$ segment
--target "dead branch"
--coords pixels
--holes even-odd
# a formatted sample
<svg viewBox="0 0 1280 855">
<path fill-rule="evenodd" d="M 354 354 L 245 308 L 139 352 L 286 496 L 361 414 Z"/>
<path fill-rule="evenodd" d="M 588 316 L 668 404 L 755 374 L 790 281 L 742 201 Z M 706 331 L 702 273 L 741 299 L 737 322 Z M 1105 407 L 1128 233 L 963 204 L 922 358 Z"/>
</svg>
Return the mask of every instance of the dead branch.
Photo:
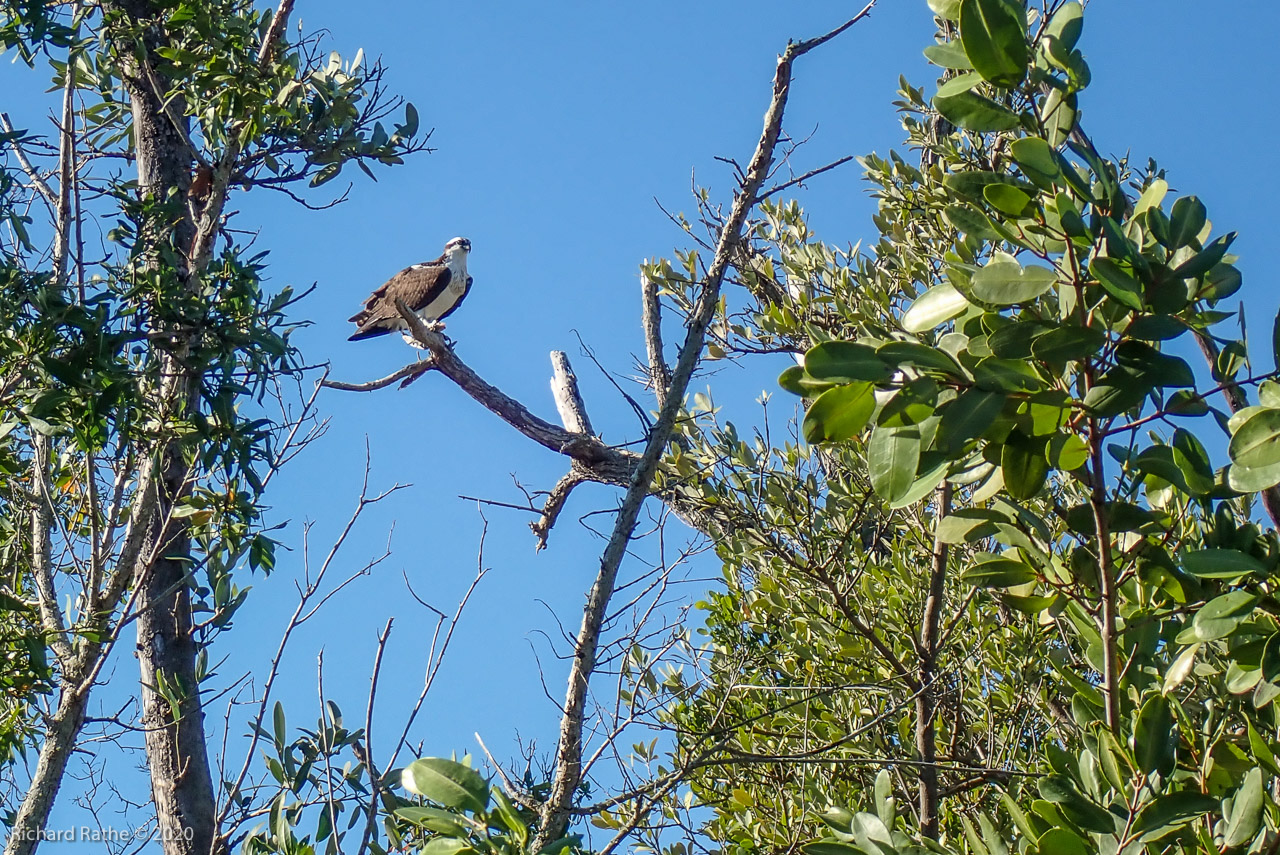
<svg viewBox="0 0 1280 855">
<path fill-rule="evenodd" d="M 563 425 L 569 432 L 590 435 L 594 434 L 578 387 L 577 380 L 566 354 L 562 351 L 552 351 L 550 356 L 553 367 L 553 377 L 550 383 L 554 400 Z"/>
<path fill-rule="evenodd" d="M 566 475 L 561 478 L 548 494 L 541 516 L 537 521 L 529 524 L 537 539 L 536 551 L 541 551 L 546 545 L 549 534 L 573 489 L 584 481 L 591 480 L 590 475 L 575 461 Z"/>
<path fill-rule="evenodd" d="M 809 171 L 799 176 L 777 185 L 759 194 L 756 201 L 761 201 L 783 190 L 793 186 L 802 184 L 806 181 L 821 174 L 836 168 L 854 159 L 853 155 L 848 155 L 821 167 Z"/>
<path fill-rule="evenodd" d="M 642 302 L 642 325 L 645 337 L 648 366 L 649 382 L 653 389 L 659 409 L 665 406 L 670 378 L 670 370 L 665 360 L 661 327 L 661 306 L 658 283 L 650 277 L 642 273 L 641 278 Z"/>
<path fill-rule="evenodd" d="M 567 827 L 574 794 L 581 783 L 582 740 L 589 681 L 596 664 L 601 629 L 617 579 L 617 573 L 631 539 L 643 500 L 649 495 L 660 458 L 672 436 L 676 420 L 694 370 L 701 357 L 707 329 L 718 305 L 721 285 L 736 248 L 740 245 L 744 225 L 773 161 L 790 88 L 793 61 L 843 32 L 868 14 L 876 1 L 872 0 L 863 10 L 839 27 L 818 38 L 788 45 L 777 63 L 771 99 L 760 138 L 718 238 L 715 254 L 702 282 L 670 382 L 667 397 L 648 436 L 645 450 L 635 469 L 620 508 L 595 581 L 589 593 L 569 675 L 557 753 L 557 765 L 547 800 L 540 814 L 540 829 L 532 844 L 535 851 L 562 837 Z"/>
</svg>

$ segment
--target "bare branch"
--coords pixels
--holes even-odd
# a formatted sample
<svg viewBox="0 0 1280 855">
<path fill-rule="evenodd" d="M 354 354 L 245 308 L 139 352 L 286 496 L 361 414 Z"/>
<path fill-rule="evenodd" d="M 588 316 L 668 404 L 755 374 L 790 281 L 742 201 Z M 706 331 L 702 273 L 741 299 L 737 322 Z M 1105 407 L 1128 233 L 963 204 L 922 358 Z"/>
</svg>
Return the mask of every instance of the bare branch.
<svg viewBox="0 0 1280 855">
<path fill-rule="evenodd" d="M 670 382 L 670 370 L 665 360 L 661 326 L 661 306 L 658 284 L 653 279 L 642 273 L 641 278 L 642 302 L 642 326 L 644 331 L 648 363 L 649 382 L 653 389 L 659 409 L 665 406 L 668 386 Z"/>
<path fill-rule="evenodd" d="M 17 141 L 13 140 L 10 145 L 20 166 L 48 207 L 51 215 L 56 211 L 58 204 L 58 199 L 47 182 L 34 167 Z M 16 134 L 15 129 L 7 113 L 0 111 L 0 129 L 7 134 Z"/>
<path fill-rule="evenodd" d="M 801 184 L 810 179 L 840 166 L 853 160 L 854 156 L 850 155 L 841 158 L 828 164 L 805 173 L 797 177 L 787 181 L 759 194 L 757 202 L 761 201 L 789 187 Z"/>
<path fill-rule="evenodd" d="M 687 387 L 704 348 L 706 333 L 719 302 L 721 284 L 741 239 L 746 220 L 773 162 L 790 89 L 793 60 L 839 34 L 869 13 L 876 0 L 872 0 L 860 13 L 840 27 L 814 40 L 789 44 L 777 63 L 773 84 L 773 93 L 758 143 L 717 240 L 715 253 L 700 288 L 669 386 L 668 395 L 648 438 L 616 517 L 613 532 L 602 557 L 599 571 L 587 599 L 582 625 L 576 638 L 558 744 L 556 770 L 541 816 L 540 829 L 532 845 L 536 850 L 563 836 L 568 823 L 573 797 L 581 782 L 582 746 L 585 709 L 590 679 L 596 665 L 601 630 L 617 580 L 618 571 L 633 534 L 641 506 L 651 490 L 658 463 L 672 435 Z"/>
<path fill-rule="evenodd" d="M 529 524 L 537 539 L 536 551 L 540 551 L 546 546 L 550 531 L 574 488 L 584 481 L 589 480 L 589 474 L 585 472 L 575 463 L 567 474 L 561 478 L 548 494 L 541 516 L 537 521 Z"/>
<path fill-rule="evenodd" d="M 550 356 L 553 367 L 553 377 L 550 383 L 554 400 L 563 425 L 569 432 L 590 435 L 594 434 L 586 411 L 586 407 L 579 390 L 576 377 L 565 353 L 557 350 L 551 352 Z"/>
<path fill-rule="evenodd" d="M 325 387 L 341 391 L 364 392 L 373 391 L 384 388 L 403 380 L 403 387 L 435 367 L 429 359 L 424 359 L 407 365 L 383 378 L 365 383 L 347 383 L 339 381 L 325 379 L 321 384 Z"/>
</svg>

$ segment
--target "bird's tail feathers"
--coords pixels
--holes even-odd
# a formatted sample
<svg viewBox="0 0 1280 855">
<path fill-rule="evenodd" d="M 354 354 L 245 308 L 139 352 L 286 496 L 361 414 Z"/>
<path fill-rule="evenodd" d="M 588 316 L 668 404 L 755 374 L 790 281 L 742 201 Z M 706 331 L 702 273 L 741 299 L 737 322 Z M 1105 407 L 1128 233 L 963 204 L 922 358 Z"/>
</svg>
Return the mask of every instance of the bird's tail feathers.
<svg viewBox="0 0 1280 855">
<path fill-rule="evenodd" d="M 375 328 L 368 328 L 358 330 L 348 338 L 348 341 L 356 341 L 380 336 L 389 334 L 392 330 Z"/>
</svg>

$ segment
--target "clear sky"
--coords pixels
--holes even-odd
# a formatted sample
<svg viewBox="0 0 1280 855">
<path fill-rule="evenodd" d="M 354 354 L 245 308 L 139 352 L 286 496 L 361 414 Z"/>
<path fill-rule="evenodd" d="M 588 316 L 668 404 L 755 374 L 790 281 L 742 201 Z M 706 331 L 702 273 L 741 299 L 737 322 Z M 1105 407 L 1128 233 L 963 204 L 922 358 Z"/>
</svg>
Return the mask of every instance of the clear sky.
<svg viewBox="0 0 1280 855">
<path fill-rule="evenodd" d="M 563 348 L 574 362 L 593 422 L 609 442 L 636 439 L 640 430 L 628 406 L 579 351 L 578 334 L 608 369 L 626 375 L 643 348 L 638 323 L 638 264 L 686 243 L 657 207 L 688 211 L 691 174 L 727 201 L 732 176 L 713 156 L 748 158 L 758 135 L 776 55 L 788 39 L 820 34 L 853 13 L 862 2 L 809 2 L 471 3 L 299 0 L 296 13 L 307 29 L 328 28 L 334 50 L 384 58 L 391 88 L 414 101 L 437 150 L 369 181 L 353 168 L 351 202 L 318 214 L 263 192 L 231 197 L 242 228 L 262 227 L 258 247 L 270 249 L 271 283 L 318 287 L 297 312 L 315 323 L 296 337 L 309 362 L 332 362 L 334 378 L 355 382 L 385 375 L 416 355 L 396 337 L 349 344 L 346 320 L 369 290 L 409 263 L 433 258 L 454 234 L 471 238 L 474 289 L 448 327 L 461 356 L 491 382 L 551 419 L 548 353 Z M 474 575 L 481 522 L 476 506 L 458 494 L 520 502 L 512 476 L 531 489 L 548 489 L 565 470 L 564 461 L 526 441 L 443 379 L 429 375 L 406 390 L 321 396 L 331 431 L 272 484 L 270 520 L 290 522 L 281 537 L 296 550 L 281 556 L 275 576 L 252 580 L 256 591 L 214 657 L 224 679 L 261 668 L 294 604 L 302 524 L 312 520 L 312 554 L 326 548 L 356 499 L 368 440 L 374 487 L 414 484 L 368 514 L 333 573 L 343 577 L 380 552 L 394 523 L 393 557 L 346 592 L 295 639 L 281 695 L 296 726 L 315 724 L 315 653 L 325 647 L 326 689 L 353 721 L 361 718 L 376 634 L 391 615 L 397 619 L 382 678 L 383 745 L 419 688 L 432 617 L 405 594 L 402 570 L 422 595 L 447 612 Z M 1278 120 L 1262 85 L 1276 75 L 1274 39 L 1280 15 L 1274 3 L 1241 0 L 1214 9 L 1184 0 L 1092 0 L 1082 46 L 1094 72 L 1082 117 L 1103 153 L 1158 158 L 1176 191 L 1199 194 L 1219 229 L 1236 229 L 1255 356 L 1265 366 L 1277 295 L 1266 260 L 1280 230 L 1268 203 L 1279 195 L 1273 160 Z M 493 571 L 477 592 L 417 731 L 429 754 L 474 750 L 476 729 L 501 760 L 514 756 L 517 732 L 550 752 L 558 710 L 542 691 L 539 655 L 551 697 L 562 697 L 564 672 L 545 640 L 574 630 L 602 545 L 576 518 L 613 505 L 618 491 L 596 488 L 577 492 L 545 552 L 534 554 L 528 514 L 491 508 L 485 563 Z M 800 172 L 847 154 L 886 153 L 902 138 L 892 102 L 899 74 L 931 87 L 934 77 L 920 55 L 933 33 L 925 0 L 882 0 L 872 17 L 800 63 L 785 128 L 795 137 L 813 136 L 795 157 Z M 866 188 L 852 163 L 798 192 L 819 237 L 839 246 L 874 237 Z M 747 421 L 755 396 L 774 387 L 777 364 L 757 361 L 707 379 L 729 412 Z M 3 106 L 32 127 L 47 101 L 37 80 L 3 65 Z M 136 667 L 130 657 L 116 663 L 116 679 L 131 681 Z"/>
</svg>

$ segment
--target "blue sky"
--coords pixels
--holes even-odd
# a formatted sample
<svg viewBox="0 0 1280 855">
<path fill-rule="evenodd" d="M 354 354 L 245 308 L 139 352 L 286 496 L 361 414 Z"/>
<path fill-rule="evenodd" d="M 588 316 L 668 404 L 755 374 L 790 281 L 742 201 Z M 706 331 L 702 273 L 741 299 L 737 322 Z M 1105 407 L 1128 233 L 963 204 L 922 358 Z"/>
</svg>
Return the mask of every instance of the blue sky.
<svg viewBox="0 0 1280 855">
<path fill-rule="evenodd" d="M 383 57 L 391 89 L 414 101 L 437 150 L 369 181 L 354 170 L 351 202 L 316 214 L 272 194 L 233 195 L 241 228 L 262 228 L 258 246 L 269 249 L 273 284 L 318 287 L 298 312 L 314 322 L 295 339 L 310 362 L 331 361 L 334 377 L 353 382 L 385 375 L 415 356 L 397 337 L 348 344 L 346 320 L 369 290 L 405 265 L 437 256 L 448 237 L 472 239 L 472 295 L 448 324 L 461 356 L 491 382 L 551 419 L 549 350 L 565 349 L 575 364 L 595 427 L 610 441 L 635 439 L 640 431 L 626 403 L 579 352 L 577 333 L 609 370 L 626 374 L 643 347 L 638 324 L 638 264 L 686 244 L 653 201 L 675 211 L 690 209 L 690 176 L 727 200 L 732 178 L 714 155 L 748 159 L 758 135 L 776 54 L 787 40 L 824 32 L 862 5 L 831 2 L 468 3 L 299 0 L 296 14 L 308 29 L 327 28 L 335 51 Z M 337 600 L 295 639 L 281 691 L 294 725 L 315 724 L 315 653 L 325 648 L 326 689 L 353 721 L 361 718 L 376 633 L 391 615 L 397 619 L 382 677 L 383 746 L 418 690 L 432 621 L 405 595 L 402 570 L 431 602 L 448 612 L 474 574 L 481 521 L 476 506 L 458 494 L 520 502 L 512 475 L 532 489 L 548 489 L 565 470 L 564 461 L 525 440 L 441 378 L 429 375 L 405 391 L 321 396 L 331 431 L 274 482 L 268 501 L 294 552 L 282 556 L 275 576 L 253 580 L 255 594 L 222 644 L 224 678 L 261 669 L 293 605 L 302 525 L 312 520 L 312 553 L 325 549 L 356 499 L 368 439 L 374 488 L 405 481 L 414 485 L 368 513 L 333 572 L 341 578 L 381 551 L 394 524 L 393 557 Z M 1219 230 L 1236 229 L 1256 358 L 1269 367 L 1266 343 L 1277 300 L 1266 261 L 1280 229 L 1268 203 L 1278 195 L 1273 151 L 1280 127 L 1261 86 L 1276 72 L 1273 39 L 1280 13 L 1270 2 L 1235 2 L 1213 12 L 1185 0 L 1095 0 L 1088 7 L 1083 45 L 1095 81 L 1084 97 L 1084 121 L 1103 153 L 1158 158 L 1176 191 L 1199 194 Z M 501 760 L 514 756 L 516 732 L 550 751 L 558 711 L 542 692 L 536 650 L 552 697 L 563 695 L 563 672 L 541 633 L 559 637 L 555 615 L 573 632 L 602 544 L 576 522 L 581 513 L 613 506 L 617 491 L 591 487 L 576 494 L 545 552 L 534 554 L 527 514 L 490 508 L 485 564 L 493 569 L 474 597 L 417 731 L 428 753 L 475 750 L 476 729 Z M 850 153 L 886 152 L 901 140 L 893 99 L 899 73 L 918 86 L 934 80 L 920 53 L 933 31 L 925 0 L 882 0 L 872 17 L 798 65 L 786 127 L 794 137 L 813 136 L 794 159 L 799 172 Z M 852 163 L 798 192 L 819 237 L 841 246 L 873 237 L 866 186 Z M 760 391 L 774 389 L 775 363 L 729 368 L 712 378 L 716 401 L 746 420 Z M 38 80 L 4 64 L 4 109 L 34 126 L 47 102 Z M 130 657 L 115 663 L 118 680 L 132 680 L 135 666 Z"/>
</svg>

